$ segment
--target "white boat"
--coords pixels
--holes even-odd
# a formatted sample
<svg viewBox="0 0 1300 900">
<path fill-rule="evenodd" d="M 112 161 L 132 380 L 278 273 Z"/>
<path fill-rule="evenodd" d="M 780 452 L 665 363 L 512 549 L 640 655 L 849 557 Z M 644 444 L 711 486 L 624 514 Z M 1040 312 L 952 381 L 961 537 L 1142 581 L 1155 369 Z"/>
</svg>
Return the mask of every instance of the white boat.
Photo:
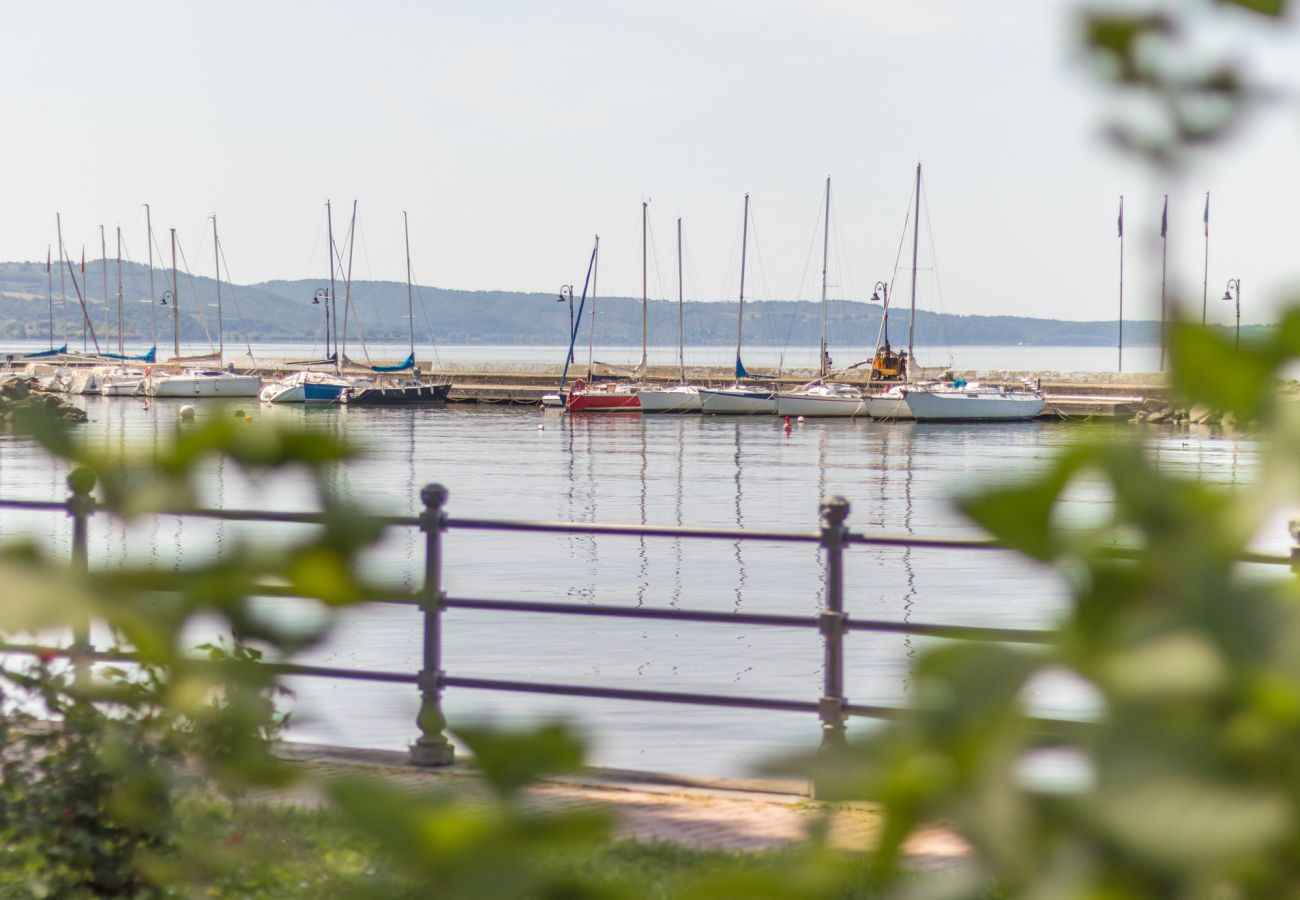
<svg viewBox="0 0 1300 900">
<path fill-rule="evenodd" d="M 268 403 L 337 403 L 342 393 L 352 387 L 351 382 L 333 374 L 303 370 L 267 385 L 260 393 L 260 401 Z"/>
<path fill-rule="evenodd" d="M 686 413 L 703 411 L 698 386 L 687 384 L 684 361 L 684 307 L 682 265 L 682 219 L 677 219 L 677 258 L 679 297 L 678 307 L 679 317 L 679 367 L 680 383 L 672 386 L 653 388 L 642 388 L 639 394 L 641 412 L 646 413 Z"/>
<path fill-rule="evenodd" d="M 830 361 L 826 336 L 826 315 L 831 183 L 828 175 L 826 182 L 823 258 L 818 377 L 816 381 L 791 391 L 783 391 L 776 394 L 776 414 L 782 416 L 851 417 L 865 414 L 862 392 L 852 385 L 827 383 L 830 372 Z"/>
<path fill-rule="evenodd" d="M 905 390 L 906 401 L 915 419 L 922 421 L 991 421 L 1024 420 L 1036 417 L 1046 406 L 1044 395 L 1040 391 L 1023 389 L 1019 390 L 996 386 L 982 386 L 978 384 L 957 382 L 952 385 L 926 388 L 913 387 Z"/>
<path fill-rule="evenodd" d="M 638 393 L 641 411 L 653 413 L 681 413 L 702 411 L 700 388 L 693 385 L 681 384 L 660 388 L 643 388 Z"/>
<path fill-rule="evenodd" d="M 896 385 L 879 393 L 867 395 L 864 399 L 865 410 L 868 415 L 875 419 L 890 420 L 910 420 L 914 418 L 906 400 L 906 388 L 901 385 Z"/>
<path fill-rule="evenodd" d="M 747 250 L 747 239 L 749 212 L 749 194 L 745 193 L 744 201 L 740 279 L 738 306 L 737 346 L 735 367 L 736 383 L 730 387 L 718 389 L 702 387 L 698 389 L 702 412 L 712 414 L 756 415 L 756 414 L 776 414 L 776 395 L 773 389 L 745 386 L 742 382 L 756 377 L 747 372 L 743 364 L 741 353 L 743 336 L 744 291 Z"/>
<path fill-rule="evenodd" d="M 721 389 L 699 388 L 698 393 L 701 403 L 702 412 L 712 414 L 755 415 L 776 413 L 777 403 L 775 392 L 767 389 L 735 386 Z"/>
<path fill-rule="evenodd" d="M 143 382 L 146 376 L 144 370 L 120 367 L 107 370 L 103 373 L 101 380 L 100 393 L 105 396 L 130 396 L 139 393 Z"/>
<path fill-rule="evenodd" d="M 142 382 L 140 392 L 152 397 L 188 397 L 192 398 L 213 397 L 257 397 L 261 388 L 261 378 L 256 375 L 245 375 L 219 370 L 183 369 L 177 372 L 149 373 Z"/>
<path fill-rule="evenodd" d="M 847 384 L 823 383 L 811 385 L 792 392 L 777 392 L 776 397 L 776 414 L 782 416 L 828 417 L 843 417 L 866 416 L 865 399 L 858 389 Z"/>
<path fill-rule="evenodd" d="M 551 392 L 543 395 L 541 399 L 542 406 L 546 408 L 556 408 L 563 409 L 565 406 L 565 398 L 563 394 L 558 392 Z"/>
</svg>

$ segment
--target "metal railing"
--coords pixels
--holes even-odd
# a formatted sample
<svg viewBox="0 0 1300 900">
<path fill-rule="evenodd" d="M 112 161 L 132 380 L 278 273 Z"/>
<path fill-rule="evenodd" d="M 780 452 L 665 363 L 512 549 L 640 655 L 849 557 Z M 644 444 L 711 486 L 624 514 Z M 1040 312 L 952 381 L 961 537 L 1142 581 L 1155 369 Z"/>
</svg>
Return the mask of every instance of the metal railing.
<svg viewBox="0 0 1300 900">
<path fill-rule="evenodd" d="M 851 546 L 985 551 L 1006 549 L 989 540 L 867 535 L 850 531 L 846 524 L 851 504 L 837 495 L 822 501 L 818 531 L 786 531 L 460 518 L 447 514 L 448 489 L 431 483 L 421 490 L 422 511 L 417 517 L 375 516 L 371 520 L 384 526 L 417 528 L 425 535 L 423 584 L 415 593 L 396 590 L 372 594 L 366 601 L 418 606 L 423 621 L 421 667 L 417 673 L 340 668 L 296 663 L 263 662 L 281 674 L 416 685 L 422 698 L 416 720 L 419 734 L 409 750 L 412 765 L 441 766 L 452 763 L 455 751 L 447 737 L 441 697 L 446 689 L 469 689 L 817 714 L 820 721 L 822 745 L 843 742 L 847 717 L 894 718 L 903 711 L 896 707 L 851 703 L 845 694 L 845 635 L 854 631 L 1002 642 L 1041 643 L 1050 640 L 1050 631 L 904 622 L 850 617 L 844 608 L 845 550 Z M 817 544 L 822 550 L 825 597 L 824 609 L 815 616 L 565 603 L 449 596 L 444 590 L 444 535 L 452 530 Z M 824 658 L 822 695 L 814 700 L 671 691 L 458 676 L 442 670 L 444 613 L 457 609 L 501 613 L 521 613 L 815 629 L 820 633 Z M 88 522 L 98 508 L 90 493 L 92 485 L 69 478 L 71 493 L 65 502 L 0 500 L 0 509 L 64 512 L 72 519 L 71 565 L 78 574 L 88 573 Z M 322 514 L 230 509 L 190 509 L 155 512 L 160 515 L 220 520 L 323 525 Z M 68 648 L 39 647 L 28 644 L 0 644 L 0 653 L 58 652 L 82 665 L 100 661 L 130 661 L 130 655 L 101 653 L 92 647 L 88 630 L 81 628 Z M 1243 562 L 1288 566 L 1300 573 L 1300 525 L 1292 524 L 1293 545 L 1290 556 L 1251 553 L 1241 556 Z M 256 590 L 258 596 L 301 597 L 283 586 L 263 585 Z M 1078 721 L 1034 717 L 1047 729 L 1076 728 Z M 1110 556 L 1132 558 L 1135 551 L 1116 548 Z"/>
</svg>

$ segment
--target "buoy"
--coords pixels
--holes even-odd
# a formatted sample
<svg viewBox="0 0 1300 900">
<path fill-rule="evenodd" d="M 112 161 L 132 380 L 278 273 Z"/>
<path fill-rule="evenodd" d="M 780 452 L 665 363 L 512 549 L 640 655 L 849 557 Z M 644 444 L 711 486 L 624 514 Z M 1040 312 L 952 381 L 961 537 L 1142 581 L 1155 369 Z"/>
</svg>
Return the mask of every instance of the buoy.
<svg viewBox="0 0 1300 900">
<path fill-rule="evenodd" d="M 188 404 L 181 407 L 179 411 L 179 417 L 183 420 L 193 420 L 195 416 L 195 410 L 193 406 Z"/>
<path fill-rule="evenodd" d="M 234 410 L 234 416 L 237 418 L 245 418 L 247 414 L 242 410 Z"/>
<path fill-rule="evenodd" d="M 542 423 L 538 425 L 538 430 L 540 431 L 545 429 L 545 425 L 546 424 Z"/>
<path fill-rule="evenodd" d="M 790 433 L 792 429 L 791 419 L 789 415 L 784 417 L 783 429 L 786 434 Z"/>
<path fill-rule="evenodd" d="M 800 415 L 799 417 L 798 415 L 798 422 L 802 424 L 805 420 L 804 416 Z"/>
</svg>

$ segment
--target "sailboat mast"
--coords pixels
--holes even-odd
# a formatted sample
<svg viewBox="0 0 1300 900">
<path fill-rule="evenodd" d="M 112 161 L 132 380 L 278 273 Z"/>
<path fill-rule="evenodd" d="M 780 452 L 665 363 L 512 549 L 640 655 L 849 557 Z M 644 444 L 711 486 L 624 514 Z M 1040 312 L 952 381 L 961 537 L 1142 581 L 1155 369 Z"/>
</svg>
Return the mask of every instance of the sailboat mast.
<svg viewBox="0 0 1300 900">
<path fill-rule="evenodd" d="M 104 225 L 100 224 L 101 236 L 101 260 L 103 295 L 105 308 L 105 325 L 106 341 L 110 341 L 111 329 L 111 306 L 109 298 L 106 247 L 106 237 Z"/>
<path fill-rule="evenodd" d="M 677 258 L 679 297 L 679 356 L 680 382 L 685 385 L 684 352 L 684 313 L 683 290 L 682 261 L 682 221 L 680 216 L 677 220 Z"/>
<path fill-rule="evenodd" d="M 409 224 L 406 210 L 403 212 L 406 258 L 406 272 L 408 299 L 408 321 L 410 340 L 410 352 L 413 359 L 415 353 L 413 329 L 413 310 L 412 279 L 409 240 Z"/>
<path fill-rule="evenodd" d="M 827 374 L 826 309 L 827 293 L 829 231 L 830 195 L 831 181 L 828 175 L 826 183 L 823 261 L 820 321 L 819 364 L 819 380 L 824 380 Z"/>
<path fill-rule="evenodd" d="M 1161 228 L 1162 248 L 1161 312 L 1160 335 L 1160 371 L 1163 372 L 1166 347 L 1166 324 L 1167 318 L 1166 295 L 1167 267 L 1167 232 L 1168 210 L 1168 197 L 1167 193 L 1164 197 Z"/>
<path fill-rule="evenodd" d="M 64 273 L 64 247 L 61 234 L 61 214 L 56 212 L 56 220 L 57 238 L 60 248 L 60 263 L 59 267 L 60 277 L 61 309 L 63 313 L 63 343 L 66 347 L 68 341 L 68 321 L 65 278 Z"/>
<path fill-rule="evenodd" d="M 335 269 L 334 242 L 332 228 L 332 212 L 331 203 L 328 199 L 326 203 L 327 211 L 327 218 L 328 240 L 327 254 L 330 268 L 330 294 L 327 300 L 327 311 L 333 318 L 335 331 L 337 331 L 337 309 L 335 301 L 335 284 L 336 280 Z M 325 350 L 327 358 L 331 352 L 331 334 L 327 327 L 326 334 L 326 345 Z M 337 348 L 337 337 L 335 333 L 333 343 Z"/>
<path fill-rule="evenodd" d="M 124 309 L 122 269 L 122 251 L 121 228 L 119 224 L 116 229 L 117 255 L 117 303 L 118 333 L 118 355 L 124 355 L 124 326 L 123 317 Z"/>
<path fill-rule="evenodd" d="M 910 382 L 915 365 L 914 342 L 914 328 L 915 324 L 919 239 L 919 229 L 921 194 L 921 163 L 917 163 L 916 174 L 914 234 L 908 338 L 908 349 L 907 378 Z"/>
<path fill-rule="evenodd" d="M 156 315 L 156 298 L 154 278 L 153 243 L 153 238 L 151 222 L 151 210 L 149 204 L 144 204 L 146 210 L 149 277 L 151 341 L 151 345 L 156 349 L 158 338 Z"/>
<path fill-rule="evenodd" d="M 1119 241 L 1119 310 L 1117 351 L 1118 349 L 1117 371 L 1122 372 L 1123 346 L 1123 304 L 1124 270 L 1123 204 L 1124 197 L 1120 194 L 1119 203 L 1118 235 Z"/>
<path fill-rule="evenodd" d="M 596 317 L 599 235 L 596 235 L 593 253 L 592 276 L 592 307 L 589 331 L 589 348 L 587 376 L 586 380 L 589 385 L 593 376 L 594 354 L 594 332 Z"/>
<path fill-rule="evenodd" d="M 51 265 L 52 253 L 52 249 L 47 243 L 47 272 L 49 311 L 49 343 L 50 349 L 54 349 L 53 305 L 52 282 L 52 270 Z"/>
<path fill-rule="evenodd" d="M 173 287 L 172 291 L 173 301 L 172 300 L 174 324 L 174 354 L 175 358 L 180 358 L 179 337 L 179 311 L 178 278 L 176 259 L 176 232 L 173 227 L 170 231 Z"/>
<path fill-rule="evenodd" d="M 643 255 L 643 296 L 642 300 L 643 352 L 639 369 L 640 378 L 644 379 L 647 370 L 648 354 L 648 287 L 647 264 L 647 213 L 648 203 L 643 200 L 642 207 Z"/>
<path fill-rule="evenodd" d="M 220 250 L 217 223 L 215 213 L 212 217 L 214 232 L 214 259 L 216 283 L 216 296 L 218 335 L 218 358 L 219 362 L 218 369 L 224 362 L 224 343 L 221 292 L 220 257 Z"/>
<path fill-rule="evenodd" d="M 355 225 L 357 206 L 358 201 L 354 199 L 352 214 L 348 235 L 349 253 L 345 278 L 345 307 L 341 343 L 336 340 L 336 347 L 339 351 L 339 358 L 338 365 L 340 369 L 345 363 L 346 358 L 347 330 L 350 318 L 352 263 L 355 240 Z"/>
<path fill-rule="evenodd" d="M 747 252 L 747 235 L 749 200 L 749 196 L 747 192 L 744 196 L 744 205 L 742 231 L 742 254 L 740 274 L 740 284 L 738 306 L 738 329 L 736 354 L 737 366 L 737 376 L 738 378 L 741 364 L 741 346 L 743 334 L 743 314 L 744 288 Z"/>
</svg>

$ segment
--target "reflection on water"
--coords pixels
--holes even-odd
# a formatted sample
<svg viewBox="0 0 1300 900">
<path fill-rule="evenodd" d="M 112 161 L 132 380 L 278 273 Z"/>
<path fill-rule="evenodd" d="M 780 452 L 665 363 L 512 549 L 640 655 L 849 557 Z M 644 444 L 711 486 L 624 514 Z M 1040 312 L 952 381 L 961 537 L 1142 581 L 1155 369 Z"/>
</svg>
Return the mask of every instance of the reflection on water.
<svg viewBox="0 0 1300 900">
<path fill-rule="evenodd" d="M 815 530 L 820 499 L 840 493 L 853 503 L 849 526 L 869 533 L 950 536 L 976 534 L 952 508 L 951 497 L 994 484 L 1016 483 L 1043 466 L 1078 430 L 1061 424 L 953 425 L 808 420 L 785 435 L 777 418 L 562 416 L 533 409 L 453 406 L 443 409 L 291 409 L 237 401 L 222 407 L 199 406 L 200 418 L 242 411 L 363 443 L 367 454 L 330 472 L 331 484 L 339 493 L 384 513 L 417 513 L 419 486 L 436 480 L 449 486 L 452 515 Z M 452 595 L 815 615 L 823 606 L 826 588 L 816 546 L 607 536 L 517 535 L 453 532 L 447 536 L 446 588 Z M 821 650 L 815 630 L 456 612 L 446 616 L 446 669 L 455 674 L 694 691 L 812 699 L 820 695 Z M 451 717 L 577 716 L 592 734 L 598 764 L 732 775 L 756 758 L 817 740 L 816 719 L 805 716 L 453 691 L 446 698 Z M 1003 555 L 854 546 L 846 556 L 846 606 L 860 618 L 1034 627 L 1061 611 L 1065 588 L 1053 574 Z M 400 749 L 412 738 L 417 697 L 403 688 L 299 679 L 296 735 L 306 739 Z M 91 522 L 93 565 L 119 564 L 124 558 L 167 566 L 209 557 L 231 542 L 287 534 L 283 527 L 157 517 L 128 527 L 98 518 Z M 409 671 L 419 667 L 419 622 L 412 609 L 377 607 L 348 612 L 332 641 L 312 658 L 338 665 Z M 846 685 L 853 702 L 902 703 L 909 661 L 925 642 L 902 636 L 853 633 L 848 639 Z M 177 404 L 91 398 L 85 435 L 102 447 L 155 446 L 178 426 Z M 1254 445 L 1211 435 L 1166 432 L 1156 444 L 1163 469 L 1234 482 L 1256 470 Z M 312 508 L 313 500 L 304 475 L 289 471 L 255 480 L 216 463 L 201 478 L 204 502 L 233 507 Z M 0 437 L 0 495 L 62 499 L 64 472 L 23 442 Z M 420 584 L 423 541 L 415 529 L 396 529 L 365 560 L 371 576 L 411 588 Z M 0 518 L 3 535 L 39 534 L 60 554 L 70 547 L 65 520 L 19 514 Z M 1085 490 L 1070 498 L 1067 514 L 1086 517 L 1098 498 Z"/>
</svg>

